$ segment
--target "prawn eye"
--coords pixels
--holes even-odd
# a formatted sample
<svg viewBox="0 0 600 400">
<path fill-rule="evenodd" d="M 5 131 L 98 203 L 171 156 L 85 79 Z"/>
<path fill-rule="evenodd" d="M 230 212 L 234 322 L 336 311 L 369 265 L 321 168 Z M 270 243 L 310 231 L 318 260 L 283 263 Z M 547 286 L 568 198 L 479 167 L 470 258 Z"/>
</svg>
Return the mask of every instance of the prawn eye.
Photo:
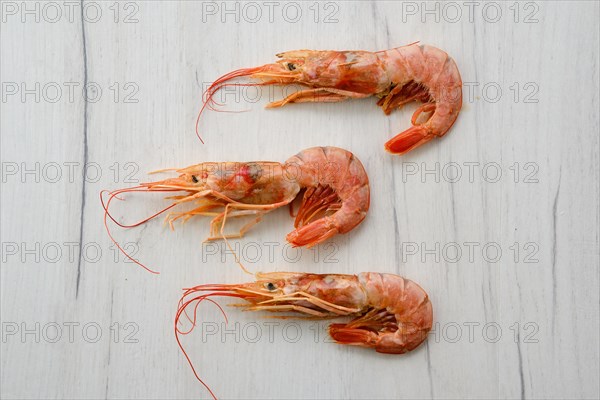
<svg viewBox="0 0 600 400">
<path fill-rule="evenodd" d="M 276 289 L 276 285 L 271 282 L 270 282 L 265 285 L 266 289 L 270 291 L 274 291 Z"/>
<path fill-rule="evenodd" d="M 198 180 L 196 176 L 194 175 L 192 175 L 192 180 L 194 183 L 198 183 Z"/>
<path fill-rule="evenodd" d="M 291 71 L 295 70 L 296 68 L 296 66 L 292 63 L 288 63 L 287 66 L 288 70 Z"/>
</svg>

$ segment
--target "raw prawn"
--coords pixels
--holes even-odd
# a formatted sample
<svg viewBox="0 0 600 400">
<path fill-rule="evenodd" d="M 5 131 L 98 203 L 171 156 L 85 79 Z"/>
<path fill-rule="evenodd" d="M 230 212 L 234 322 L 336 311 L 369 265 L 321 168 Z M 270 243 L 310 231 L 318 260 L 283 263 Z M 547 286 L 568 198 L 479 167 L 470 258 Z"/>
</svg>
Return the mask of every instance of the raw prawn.
<svg viewBox="0 0 600 400">
<path fill-rule="evenodd" d="M 226 83 L 232 79 L 245 76 L 261 80 L 257 85 L 276 85 L 297 84 L 311 87 L 292 94 L 281 100 L 268 104 L 267 108 L 280 107 L 290 103 L 315 102 L 337 102 L 352 98 L 365 98 L 373 95 L 379 98 L 377 103 L 387 116 L 393 110 L 413 101 L 424 102 L 414 113 L 411 120 L 413 126 L 385 143 L 386 150 L 394 154 L 404 154 L 426 143 L 435 137 L 441 137 L 447 133 L 457 118 L 462 105 L 462 81 L 457 65 L 449 55 L 440 49 L 416 43 L 380 52 L 354 51 L 328 51 L 298 50 L 276 54 L 280 59 L 276 63 L 233 71 L 217 79 L 205 92 L 204 103 L 195 126 L 198 134 L 198 120 L 207 104 L 212 109 L 214 102 L 213 97 L 217 91 L 225 86 L 237 84 Z"/>
<path fill-rule="evenodd" d="M 356 275 L 274 272 L 257 274 L 257 281 L 243 284 L 207 284 L 186 289 L 180 301 L 175 320 L 175 331 L 176 339 L 191 366 L 196 377 L 210 391 L 208 387 L 199 377 L 181 343 L 180 336 L 190 333 L 196 323 L 196 309 L 201 301 L 206 300 L 218 305 L 210 297 L 219 296 L 240 298 L 248 303 L 235 305 L 247 310 L 288 313 L 281 318 L 289 318 L 302 313 L 308 319 L 355 317 L 348 322 L 330 324 L 328 333 L 337 343 L 371 348 L 380 353 L 401 354 L 413 350 L 425 340 L 432 326 L 433 316 L 432 305 L 426 292 L 417 284 L 398 275 L 368 272 Z M 180 318 L 185 312 L 192 324 L 192 328 L 185 330 L 180 329 Z M 189 317 L 185 310 L 190 306 L 194 309 L 193 318 Z"/>
<path fill-rule="evenodd" d="M 314 246 L 325 241 L 338 233 L 347 233 L 363 221 L 370 206 L 370 190 L 368 177 L 361 162 L 350 152 L 336 147 L 317 147 L 307 149 L 290 158 L 283 164 L 275 162 L 230 162 L 216 163 L 206 162 L 178 170 L 179 177 L 153 182 L 143 183 L 136 187 L 110 192 L 106 203 L 101 192 L 101 199 L 105 212 L 105 225 L 108 217 L 121 227 L 135 227 L 182 203 L 196 202 L 196 208 L 182 212 L 169 214 L 166 218 L 172 229 L 174 221 L 181 219 L 185 221 L 195 216 L 212 216 L 210 240 L 242 237 L 252 226 L 259 222 L 264 214 L 283 206 L 290 204 L 303 189 L 303 197 L 295 219 L 294 230 L 285 237 L 293 246 Z M 116 221 L 109 212 L 110 201 L 125 192 L 184 192 L 185 194 L 168 197 L 175 201 L 163 210 L 136 224 L 125 225 Z M 235 234 L 225 234 L 224 229 L 227 218 L 248 216 L 254 217 Z"/>
</svg>

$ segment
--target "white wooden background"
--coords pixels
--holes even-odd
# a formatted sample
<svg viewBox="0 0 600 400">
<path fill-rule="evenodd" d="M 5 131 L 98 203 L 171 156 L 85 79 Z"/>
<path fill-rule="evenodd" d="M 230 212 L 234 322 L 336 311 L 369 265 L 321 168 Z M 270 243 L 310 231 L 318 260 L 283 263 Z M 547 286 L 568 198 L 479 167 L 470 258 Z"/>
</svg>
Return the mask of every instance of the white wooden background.
<svg viewBox="0 0 600 400">
<path fill-rule="evenodd" d="M 223 332 L 220 313 L 208 303 L 199 310 L 210 336 L 198 329 L 183 340 L 200 374 L 220 398 L 599 398 L 599 284 L 598 2 L 480 3 L 470 18 L 468 5 L 407 2 L 254 3 L 170 2 L 87 2 L 84 25 L 79 4 L 2 2 L 1 46 L 2 116 L 2 150 L 1 395 L 5 398 L 207 398 L 209 394 L 194 378 L 174 339 L 173 320 L 181 288 L 202 283 L 248 281 L 231 256 L 200 245 L 208 233 L 207 220 L 198 220 L 171 232 L 158 220 L 136 229 L 113 232 L 121 243 L 134 242 L 135 256 L 162 273 L 155 277 L 117 255 L 103 228 L 99 190 L 132 186 L 147 179 L 146 171 L 207 161 L 283 160 L 309 146 L 332 145 L 350 149 L 362 160 L 371 178 L 372 202 L 368 217 L 358 229 L 314 251 L 290 252 L 283 239 L 293 226 L 286 209 L 273 212 L 243 240 L 234 241 L 251 271 L 292 271 L 353 273 L 371 271 L 399 273 L 423 285 L 434 303 L 436 328 L 425 345 L 405 356 L 384 356 L 372 351 L 329 343 L 310 321 L 291 325 L 230 308 L 230 333 Z M 207 145 L 200 144 L 193 131 L 203 85 L 230 70 L 271 62 L 275 53 L 298 48 L 384 50 L 419 40 L 441 48 L 455 58 L 465 83 L 465 105 L 449 135 L 401 158 L 384 153 L 383 142 L 407 127 L 414 106 L 386 118 L 372 99 L 325 105 L 306 104 L 265 111 L 267 92 L 255 103 L 227 95 L 227 108 L 248 113 L 206 113 L 200 125 Z M 160 196 L 130 196 L 114 210 L 131 222 L 166 204 Z M 87 103 L 80 90 L 85 84 L 91 85 Z M 82 179 L 82 164 L 89 163 L 87 180 Z M 424 9 L 439 9 L 439 21 Z M 437 248 L 439 259 L 423 250 Z M 39 6 L 39 16 L 24 12 Z M 422 173 L 437 167 L 440 175 Z"/>
</svg>

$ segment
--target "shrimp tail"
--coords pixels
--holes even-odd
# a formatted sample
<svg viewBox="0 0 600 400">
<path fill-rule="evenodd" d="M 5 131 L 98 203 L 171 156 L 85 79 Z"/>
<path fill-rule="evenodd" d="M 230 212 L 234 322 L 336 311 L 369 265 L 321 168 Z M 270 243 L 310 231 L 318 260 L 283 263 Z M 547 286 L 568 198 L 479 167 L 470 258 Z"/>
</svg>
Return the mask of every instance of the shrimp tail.
<svg viewBox="0 0 600 400">
<path fill-rule="evenodd" d="M 419 346 L 427 337 L 428 329 L 419 329 L 414 327 L 402 328 L 395 332 L 379 334 L 370 330 L 353 327 L 343 324 L 332 324 L 329 328 L 329 334 L 337 343 L 372 348 L 379 353 L 394 354 L 402 354 L 412 350 Z"/>
<path fill-rule="evenodd" d="M 289 233 L 286 237 L 287 241 L 295 247 L 306 246 L 310 248 L 327 240 L 338 233 L 339 231 L 331 217 L 324 217 Z"/>
<path fill-rule="evenodd" d="M 429 132 L 426 126 L 422 125 L 415 125 L 391 139 L 385 143 L 385 149 L 392 154 L 402 155 L 430 141 L 435 136 Z"/>
<path fill-rule="evenodd" d="M 329 334 L 337 343 L 349 345 L 355 345 L 365 347 L 372 347 L 376 346 L 378 334 L 364 329 L 353 328 L 349 328 L 344 324 L 331 324 L 329 327 Z"/>
</svg>

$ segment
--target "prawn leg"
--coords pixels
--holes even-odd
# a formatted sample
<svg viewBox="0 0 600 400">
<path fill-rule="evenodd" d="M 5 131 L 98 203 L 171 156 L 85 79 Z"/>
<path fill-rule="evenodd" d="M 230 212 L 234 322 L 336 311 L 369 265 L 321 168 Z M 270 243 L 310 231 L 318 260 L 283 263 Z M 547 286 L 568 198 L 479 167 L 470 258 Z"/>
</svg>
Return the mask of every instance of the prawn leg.
<svg viewBox="0 0 600 400">
<path fill-rule="evenodd" d="M 354 309 L 341 306 L 323 300 L 310 294 L 305 292 L 300 291 L 275 299 L 268 300 L 258 303 L 262 306 L 271 303 L 284 300 L 293 301 L 306 301 L 325 310 L 337 315 L 342 316 L 358 312 L 360 309 Z"/>
<path fill-rule="evenodd" d="M 170 198 L 175 199 L 174 204 L 179 204 L 199 199 L 207 200 L 206 202 L 197 208 L 187 211 L 175 213 L 169 213 L 166 218 L 166 223 L 168 223 L 171 230 L 175 230 L 173 224 L 177 219 L 183 219 L 184 223 L 194 216 L 197 215 L 211 215 L 206 212 L 213 208 L 225 205 L 227 203 L 231 202 L 232 200 L 213 190 L 205 190 L 186 196 L 173 196 Z M 205 198 L 208 196 L 212 196 L 216 198 L 216 200 L 209 200 Z"/>
<path fill-rule="evenodd" d="M 411 82 L 403 86 L 399 85 L 394 86 L 392 90 L 385 96 L 380 99 L 376 104 L 381 107 L 386 115 L 389 115 L 393 109 L 400 108 L 407 104 L 414 101 L 420 101 L 426 103 L 430 101 L 431 97 L 427 88 L 414 82 Z"/>
<path fill-rule="evenodd" d="M 276 108 L 281 107 L 289 103 L 321 102 L 340 102 L 352 98 L 362 98 L 369 97 L 371 94 L 365 94 L 330 88 L 320 88 L 316 89 L 312 89 L 302 90 L 292 94 L 281 100 L 269 103 L 265 108 Z"/>
<path fill-rule="evenodd" d="M 404 335 L 419 333 L 409 323 L 407 327 L 399 327 L 394 315 L 386 310 L 381 310 L 373 309 L 365 314 L 353 320 L 346 324 L 340 323 L 331 324 L 328 329 L 330 335 L 337 343 L 365 347 L 376 347 L 378 352 L 400 354 L 409 350 L 402 348 L 400 349 L 396 348 L 390 349 L 383 347 L 377 348 L 380 338 L 380 334 L 386 332 L 393 334 L 401 329 Z"/>
<path fill-rule="evenodd" d="M 227 216 L 224 212 L 215 217 L 211 222 L 211 236 L 205 239 L 205 242 L 225 239 L 240 238 L 244 236 L 246 232 L 259 222 L 261 221 L 263 215 L 269 211 L 249 210 L 235 210 L 230 212 L 229 210 Z M 255 218 L 247 223 L 240 229 L 238 233 L 229 234 L 225 235 L 223 232 L 225 224 L 223 222 L 220 228 L 216 225 L 221 221 L 226 219 L 226 217 L 233 218 L 246 216 L 255 214 L 256 218 Z M 216 235 L 219 230 L 220 234 Z"/>
<path fill-rule="evenodd" d="M 245 308 L 250 311 L 256 311 L 261 310 L 274 312 L 291 311 L 300 312 L 319 317 L 325 317 L 329 315 L 326 313 L 311 309 L 306 307 L 295 305 L 271 305 L 267 306 L 253 306 Z"/>
<path fill-rule="evenodd" d="M 209 216 L 214 215 L 214 212 L 212 213 L 207 210 L 217 207 L 222 207 L 222 204 L 216 202 L 212 203 L 213 202 L 203 205 L 194 209 L 184 212 L 174 212 L 167 214 L 165 219 L 165 223 L 168 223 L 171 230 L 174 230 L 174 226 L 173 224 L 176 220 L 181 219 L 183 220 L 183 223 L 185 223 L 190 219 L 195 216 Z"/>
<path fill-rule="evenodd" d="M 264 205 L 258 205 L 238 203 L 230 203 L 225 206 L 225 211 L 216 217 L 211 222 L 211 237 L 207 238 L 206 241 L 210 241 L 231 238 L 241 238 L 253 226 L 259 222 L 264 214 L 283 205 L 287 204 L 287 202 L 281 202 L 279 203 Z M 226 223 L 227 217 L 240 217 L 247 215 L 256 215 L 257 217 L 242 227 L 238 233 L 238 234 L 225 235 L 224 230 Z M 216 232 L 216 224 L 222 220 L 218 238 L 215 234 Z M 233 212 L 229 210 L 233 208 Z"/>
</svg>

